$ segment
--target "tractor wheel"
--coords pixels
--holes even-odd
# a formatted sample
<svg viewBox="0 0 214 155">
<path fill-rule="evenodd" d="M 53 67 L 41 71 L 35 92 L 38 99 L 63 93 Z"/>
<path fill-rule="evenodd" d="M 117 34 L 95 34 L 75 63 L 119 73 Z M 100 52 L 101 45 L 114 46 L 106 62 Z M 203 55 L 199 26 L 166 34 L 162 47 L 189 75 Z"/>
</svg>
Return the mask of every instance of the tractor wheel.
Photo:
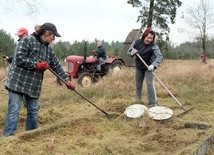
<svg viewBox="0 0 214 155">
<path fill-rule="evenodd" d="M 121 70 L 124 65 L 124 63 L 120 60 L 115 60 L 111 65 L 111 69 L 113 74 L 116 73 L 117 73 Z"/>
<path fill-rule="evenodd" d="M 94 79 L 92 74 L 88 73 L 84 72 L 86 73 L 81 73 L 78 78 L 78 84 L 79 84 L 84 87 L 88 87 L 94 82 L 93 78 Z"/>
</svg>

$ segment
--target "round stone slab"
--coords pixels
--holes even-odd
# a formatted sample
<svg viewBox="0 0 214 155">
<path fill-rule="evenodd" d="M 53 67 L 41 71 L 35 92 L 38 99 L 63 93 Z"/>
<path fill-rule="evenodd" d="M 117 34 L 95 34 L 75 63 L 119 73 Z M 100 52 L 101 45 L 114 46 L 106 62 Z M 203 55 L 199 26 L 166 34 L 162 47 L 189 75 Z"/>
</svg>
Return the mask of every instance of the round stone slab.
<svg viewBox="0 0 214 155">
<path fill-rule="evenodd" d="M 162 106 L 155 106 L 153 107 L 148 109 L 148 113 L 149 117 L 155 120 L 163 120 L 171 118 L 173 114 L 173 111 L 169 108 Z"/>
<path fill-rule="evenodd" d="M 134 104 L 126 108 L 124 113 L 126 117 L 133 118 L 141 117 L 144 113 L 148 110 L 147 107 L 141 104 Z"/>
</svg>

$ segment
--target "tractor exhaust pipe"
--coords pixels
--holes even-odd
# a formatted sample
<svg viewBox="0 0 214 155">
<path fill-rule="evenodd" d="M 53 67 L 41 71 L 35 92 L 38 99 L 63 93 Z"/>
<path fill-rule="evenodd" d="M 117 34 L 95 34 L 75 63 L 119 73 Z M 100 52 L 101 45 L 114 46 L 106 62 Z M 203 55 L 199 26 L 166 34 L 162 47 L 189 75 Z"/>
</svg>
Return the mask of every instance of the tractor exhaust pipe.
<svg viewBox="0 0 214 155">
<path fill-rule="evenodd" d="M 84 41 L 84 49 L 83 53 L 84 59 L 84 64 L 86 62 L 87 52 L 87 43 L 88 42 Z"/>
</svg>

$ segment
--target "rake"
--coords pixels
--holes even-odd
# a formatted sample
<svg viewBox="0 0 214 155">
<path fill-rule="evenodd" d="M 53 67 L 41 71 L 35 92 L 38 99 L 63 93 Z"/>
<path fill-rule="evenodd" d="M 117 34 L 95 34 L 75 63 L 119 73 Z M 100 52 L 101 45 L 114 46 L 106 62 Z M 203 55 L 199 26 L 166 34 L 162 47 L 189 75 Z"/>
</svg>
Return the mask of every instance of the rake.
<svg viewBox="0 0 214 155">
<path fill-rule="evenodd" d="M 109 113 L 104 110 L 100 108 L 84 96 L 77 91 L 75 90 L 71 90 L 73 91 L 88 102 L 100 111 L 105 114 L 108 118 L 109 119 L 114 119 L 118 117 L 119 115 L 120 117 L 120 114 L 114 113 Z M 51 72 L 58 78 L 67 86 L 67 82 L 62 78 L 53 70 L 50 68 L 47 69 Z"/>
<path fill-rule="evenodd" d="M 183 110 L 184 112 L 181 113 L 176 116 L 178 117 L 187 113 L 196 107 L 192 107 L 188 109 L 184 108 L 184 107 L 178 100 L 171 92 L 166 86 L 154 72 L 152 72 L 152 73 L 161 84 L 170 95 L 176 102 Z M 146 63 L 138 53 L 136 53 L 137 56 L 148 69 L 148 65 Z"/>
</svg>

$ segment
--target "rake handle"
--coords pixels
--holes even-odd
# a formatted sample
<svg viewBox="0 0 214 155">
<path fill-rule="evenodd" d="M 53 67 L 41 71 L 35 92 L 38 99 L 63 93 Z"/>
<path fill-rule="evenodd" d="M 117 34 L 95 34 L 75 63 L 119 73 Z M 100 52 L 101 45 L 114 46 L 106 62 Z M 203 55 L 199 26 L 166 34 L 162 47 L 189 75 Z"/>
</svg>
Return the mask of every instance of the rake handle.
<svg viewBox="0 0 214 155">
<path fill-rule="evenodd" d="M 153 71 L 152 73 L 156 78 L 162 85 L 171 96 L 172 98 L 173 96 L 173 98 L 180 107 L 185 111 L 187 110 L 182 106 L 182 105 L 177 99 L 166 86 L 159 78 Z M 148 69 L 148 65 L 146 63 L 137 52 L 136 54 L 137 56 Z"/>
<path fill-rule="evenodd" d="M 0 84 L 4 82 L 6 79 L 7 81 L 7 77 L 6 77 L 0 81 Z"/>
<path fill-rule="evenodd" d="M 75 90 L 71 90 L 73 91 L 81 97 L 87 101 L 92 105 L 102 112 L 103 113 L 108 117 L 109 117 L 109 114 L 105 111 L 101 109 L 97 106 L 84 96 L 77 91 Z M 48 70 L 50 71 L 58 78 L 67 86 L 67 82 L 61 77 L 53 70 L 49 67 Z"/>
</svg>

